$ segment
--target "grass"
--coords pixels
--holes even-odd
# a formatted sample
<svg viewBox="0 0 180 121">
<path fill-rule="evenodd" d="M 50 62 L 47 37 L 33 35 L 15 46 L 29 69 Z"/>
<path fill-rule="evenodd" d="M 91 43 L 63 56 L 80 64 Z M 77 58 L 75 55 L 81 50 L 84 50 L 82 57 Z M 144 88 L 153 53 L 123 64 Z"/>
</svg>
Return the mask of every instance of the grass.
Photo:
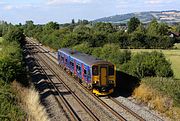
<svg viewBox="0 0 180 121">
<path fill-rule="evenodd" d="M 180 49 L 180 43 L 176 43 L 173 48 L 176 49 Z"/>
<path fill-rule="evenodd" d="M 133 95 L 134 97 L 142 102 L 146 103 L 150 108 L 157 110 L 162 113 L 169 117 L 173 120 L 175 120 L 175 121 L 180 119 L 180 108 L 173 105 L 173 101 L 168 95 L 164 95 L 150 86 L 145 85 L 147 84 L 142 83 L 139 87 L 134 90 Z"/>
<path fill-rule="evenodd" d="M 25 115 L 23 111 L 18 104 L 18 99 L 14 92 L 13 91 L 10 84 L 5 83 L 4 81 L 0 80 L 0 120 L 3 121 L 17 121 L 24 120 Z"/>
<path fill-rule="evenodd" d="M 16 92 L 18 92 L 18 94 L 21 100 L 22 106 L 23 104 L 23 110 L 24 108 L 27 114 L 27 120 L 30 121 L 49 121 L 48 117 L 48 113 L 47 115 L 45 108 L 41 105 L 39 94 L 33 87 L 29 88 L 22 87 L 20 84 L 15 81 L 13 82 L 13 86 Z"/>
</svg>

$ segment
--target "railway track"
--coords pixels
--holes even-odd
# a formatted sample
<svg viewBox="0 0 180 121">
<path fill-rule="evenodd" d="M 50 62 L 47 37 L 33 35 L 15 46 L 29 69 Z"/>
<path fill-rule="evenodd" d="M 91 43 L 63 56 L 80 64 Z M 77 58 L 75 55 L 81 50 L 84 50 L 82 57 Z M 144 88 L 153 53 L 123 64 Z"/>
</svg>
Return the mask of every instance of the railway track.
<svg viewBox="0 0 180 121">
<path fill-rule="evenodd" d="M 108 105 L 100 98 L 99 98 L 96 96 L 91 93 L 93 92 L 91 92 L 86 88 L 81 84 L 79 85 L 83 88 L 88 92 L 90 92 L 89 94 L 91 95 L 97 100 L 105 107 L 112 113 L 118 117 L 122 120 L 126 120 L 121 116 L 118 115 L 120 114 Z M 108 98 L 119 106 L 121 107 L 136 118 L 137 119 L 141 121 L 145 121 L 145 119 L 144 119 L 140 116 L 124 105 L 112 97 L 110 95 Z M 58 58 L 56 58 L 52 55 L 50 54 L 52 58 L 56 59 Z M 42 47 L 41 49 L 45 51 Z M 77 83 L 79 82 L 76 80 L 74 80 L 78 82 Z"/>
<path fill-rule="evenodd" d="M 109 111 L 114 115 L 115 115 L 117 121 L 118 120 L 125 121 L 127 119 L 125 119 L 120 115 L 116 112 L 116 115 L 115 113 L 112 113 L 116 111 L 111 110 L 113 111 Z M 54 72 L 52 73 L 57 76 L 55 77 L 59 78 L 57 79 L 59 80 L 63 81 L 62 80 L 61 77 L 56 73 L 58 72 L 56 72 L 51 68 L 53 67 L 48 67 L 48 69 L 49 69 Z M 48 57 L 44 57 L 45 55 L 44 56 L 39 58 L 42 60 L 46 58 L 50 58 Z M 92 108 L 91 110 L 97 115 L 99 115 L 95 112 L 97 111 L 94 111 Z M 105 116 L 102 115 L 102 117 L 106 117 L 106 115 L 108 115 L 108 113 L 106 114 L 104 114 Z M 95 119 L 101 120 L 101 118 L 99 117 Z M 47 62 L 44 61 L 44 63 L 48 64 L 47 63 Z M 110 115 L 110 119 L 106 118 L 109 120 L 111 119 L 111 117 Z M 78 100 L 83 101 L 81 99 Z M 73 89 L 72 93 L 73 91 L 74 91 Z M 40 51 L 40 50 L 39 49 L 39 51 Z M 42 54 L 42 53 L 41 52 L 41 54 Z M 52 65 L 51 64 L 51 66 L 52 66 Z M 60 69 L 60 68 L 59 67 L 59 69 Z M 64 72 L 63 71 L 63 73 L 64 73 Z M 67 74 L 66 73 L 66 75 L 67 75 Z M 63 83 L 64 82 L 62 82 L 62 83 Z M 66 84 L 65 83 L 65 85 L 66 85 Z M 68 86 L 67 87 L 68 89 Z M 70 90 L 71 90 L 71 89 L 70 88 Z M 74 94 L 75 93 L 73 93 L 73 94 Z M 78 96 L 77 97 L 78 99 Z M 104 105 L 104 104 L 103 103 L 103 105 Z M 110 108 L 110 107 L 109 106 L 109 108 Z M 112 119 L 113 119 L 113 118 L 112 117 Z M 103 120 L 103 119 L 102 118 L 102 120 Z"/>
<path fill-rule="evenodd" d="M 81 84 L 80 83 L 76 83 L 78 84 L 87 92 L 102 105 L 105 107 L 106 107 L 107 111 L 108 109 L 109 111 L 110 112 L 120 120 L 129 120 L 127 119 L 126 119 L 118 112 L 110 106 L 104 101 L 100 98 L 94 95 L 86 88 Z M 120 107 L 124 109 L 125 110 L 130 114 L 127 114 L 132 116 L 130 117 L 134 117 L 136 121 L 137 120 L 143 121 L 146 119 L 144 119 L 140 116 L 138 115 L 130 109 L 115 99 L 111 97 L 107 97 L 110 98 L 108 99 L 115 103 Z M 53 61 L 56 60 L 57 60 L 57 58 L 51 54 L 47 53 L 43 56 L 47 56 L 45 57 L 49 58 L 49 55 L 53 64 L 54 62 L 54 65 L 58 66 L 59 65 L 55 62 Z M 57 69 L 61 71 L 61 73 L 65 73 L 64 76 L 66 75 L 67 77 L 72 79 L 72 77 L 68 75 L 67 76 L 67 72 L 66 74 L 65 71 L 61 69 Z M 40 46 L 39 51 L 45 51 L 43 52 L 47 51 L 43 48 L 41 47 Z M 58 75 L 55 71 L 54 74 L 56 74 L 58 77 Z M 77 80 L 73 79 L 73 80 L 77 82 Z M 59 78 L 61 78 L 60 75 Z"/>
<path fill-rule="evenodd" d="M 139 120 L 141 121 L 145 121 L 143 118 L 136 113 L 134 112 L 130 109 L 121 103 L 117 100 L 110 96 L 109 95 L 109 99 L 124 109 L 128 112 Z"/>
<path fill-rule="evenodd" d="M 51 84 L 52 87 L 53 85 L 53 89 L 58 93 L 58 99 L 56 96 L 55 98 L 59 106 L 63 104 L 61 103 L 63 103 L 65 111 L 69 113 L 69 117 L 68 118 L 73 121 L 80 121 L 85 119 L 81 119 L 81 116 L 80 118 L 78 114 L 73 108 L 73 107 L 61 93 L 61 92 L 56 86 L 52 79 L 50 78 L 49 77 L 46 72 L 42 67 L 42 66 L 42 62 L 44 64 L 43 66 L 47 66 L 45 67 L 52 72 L 56 77 L 60 82 L 61 80 L 61 82 L 67 90 L 80 105 L 80 106 L 87 112 L 83 114 L 86 115 L 88 114 L 90 116 L 88 120 L 99 121 L 99 120 L 87 106 L 80 100 L 76 94 L 74 94 L 74 93 L 62 80 L 53 70 L 53 69 L 50 68 L 46 61 L 45 62 L 41 56 L 37 54 L 36 57 L 31 53 L 33 56 L 35 58 L 42 61 L 41 65 L 40 62 L 37 62 L 37 63 L 43 72 L 46 76 L 47 77 L 47 81 Z M 53 91 L 51 88 L 50 89 Z"/>
</svg>

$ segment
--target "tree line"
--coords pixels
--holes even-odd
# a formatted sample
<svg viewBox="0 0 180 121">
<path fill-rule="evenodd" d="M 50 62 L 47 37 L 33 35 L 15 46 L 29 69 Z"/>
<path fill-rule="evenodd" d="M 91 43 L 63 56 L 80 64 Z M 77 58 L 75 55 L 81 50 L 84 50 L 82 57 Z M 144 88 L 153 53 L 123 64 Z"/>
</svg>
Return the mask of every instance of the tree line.
<svg viewBox="0 0 180 121">
<path fill-rule="evenodd" d="M 147 76 L 164 76 L 166 77 L 173 76 L 173 71 L 172 73 L 171 65 L 165 58 L 162 53 L 154 52 L 149 54 L 145 53 L 137 54 L 136 56 L 132 55 L 130 51 L 121 49 L 138 48 L 151 48 L 156 49 L 160 48 L 163 49 L 167 49 L 171 48 L 178 39 L 170 37 L 169 34 L 170 31 L 179 31 L 179 25 L 172 27 L 164 23 L 159 23 L 155 19 L 145 26 L 137 18 L 133 17 L 128 23 L 128 28 L 122 28 L 116 25 L 109 23 L 92 23 L 85 20 L 80 20 L 76 23 L 72 19 L 72 23 L 64 24 L 59 24 L 56 22 L 49 22 L 44 25 L 36 25 L 31 21 L 27 21 L 23 26 L 22 24 L 16 25 L 26 36 L 36 38 L 40 42 L 56 50 L 60 48 L 66 47 L 75 49 L 85 53 L 90 54 L 99 58 L 110 61 L 116 65 L 118 69 L 137 77 L 141 78 Z M 151 60 L 154 56 L 158 61 L 167 66 L 158 65 L 159 63 L 153 64 L 150 61 L 142 59 L 147 59 Z M 7 28 L 2 31 L 7 31 L 12 25 L 10 24 Z M 157 65 L 159 69 L 160 67 L 159 73 L 157 70 Z M 0 26 L 0 30 L 2 30 L 2 26 Z M 14 37 L 9 36 L 10 39 Z M 150 68 L 151 64 L 154 66 Z M 3 25 L 6 26 L 6 23 Z M 15 36 L 19 38 L 21 37 Z M 146 63 L 143 62 L 146 61 Z"/>
<path fill-rule="evenodd" d="M 173 27 L 166 25 L 168 24 L 162 23 L 158 23 L 155 19 L 150 22 L 149 24 L 145 25 L 140 22 L 137 18 L 133 17 L 128 23 L 128 27 L 124 29 L 123 27 L 123 30 L 120 26 L 114 25 L 110 23 L 93 23 L 86 21 L 78 21 L 78 23 L 75 23 L 74 20 L 69 24 L 59 24 L 56 22 L 50 22 L 44 25 L 36 25 L 31 21 L 26 21 L 25 25 L 22 26 L 23 29 L 26 36 L 33 37 L 35 38 L 46 45 L 48 45 L 53 48 L 56 49 L 64 47 L 72 47 L 76 45 L 83 43 L 81 42 L 86 42 L 90 44 L 91 47 L 102 47 L 106 44 L 110 44 L 113 43 L 117 44 L 123 49 L 132 49 L 130 48 L 136 49 L 140 48 L 153 49 L 168 49 L 172 47 L 173 47 L 174 43 L 178 42 L 177 38 L 174 38 L 169 36 L 171 31 L 179 31 L 179 26 Z"/>
</svg>

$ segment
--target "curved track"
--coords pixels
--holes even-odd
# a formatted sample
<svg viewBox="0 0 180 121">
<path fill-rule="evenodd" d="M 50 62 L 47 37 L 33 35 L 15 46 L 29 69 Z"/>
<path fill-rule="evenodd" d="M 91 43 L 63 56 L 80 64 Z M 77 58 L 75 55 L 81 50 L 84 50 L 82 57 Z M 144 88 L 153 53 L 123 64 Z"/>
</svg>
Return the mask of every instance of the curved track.
<svg viewBox="0 0 180 121">
<path fill-rule="evenodd" d="M 92 96 L 107 109 L 114 115 L 117 117 L 118 117 L 119 120 L 124 120 L 122 121 L 127 120 L 123 117 L 116 111 L 102 100 L 98 97 L 94 95 L 86 88 L 80 84 L 79 85 L 83 88 Z M 137 119 L 141 121 L 144 121 L 144 119 L 125 106 L 115 99 L 111 97 L 109 97 L 113 102 L 117 104 L 128 112 Z M 54 75 L 56 75 L 56 76 L 59 80 L 63 82 L 60 76 L 57 75 L 59 74 L 55 74 L 57 73 L 50 67 L 47 68 L 52 71 Z M 93 119 L 95 120 L 99 120 L 98 119 L 91 111 L 90 116 L 91 114 L 93 118 L 94 117 Z M 38 50 L 41 51 L 47 52 L 44 48 L 40 47 L 40 48 L 37 47 Z M 52 58 L 56 60 L 57 60 L 57 58 L 50 54 L 48 54 L 52 57 L 51 59 L 52 61 Z M 64 83 L 64 85 L 66 85 L 70 92 L 71 91 L 73 93 L 71 89 Z M 48 59 L 49 58 L 45 53 L 44 57 L 45 55 Z M 57 63 L 55 63 L 54 61 L 52 62 L 58 66 Z M 43 59 L 43 57 L 39 57 L 41 58 L 42 61 Z M 44 61 L 44 64 L 45 62 L 48 67 L 48 64 Z M 78 97 L 76 94 L 76 98 L 78 99 Z M 68 75 L 69 78 L 73 78 L 71 77 Z M 80 99 L 78 100 L 81 102 L 82 102 Z M 88 109 L 87 110 L 86 108 L 87 112 L 89 112 Z M 81 104 L 84 105 L 86 104 Z"/>
<path fill-rule="evenodd" d="M 55 97 L 56 100 L 59 105 L 62 105 L 62 102 L 64 106 L 64 110 L 70 114 L 69 119 L 73 121 L 79 121 L 84 120 L 79 117 L 77 112 L 75 112 L 75 111 L 71 105 L 67 100 L 61 93 L 61 91 L 59 91 L 59 90 L 56 86 L 52 79 L 48 77 L 47 73 L 45 71 L 42 67 L 42 66 L 38 61 L 37 63 L 43 72 L 43 74 L 45 74 L 47 78 L 47 80 L 51 85 L 52 87 L 53 85 L 53 90 L 54 90 L 58 93 L 59 97 L 58 95 L 59 98 Z M 46 68 L 52 72 L 61 83 L 63 83 L 64 87 L 68 90 L 73 97 L 81 106 L 91 118 L 91 120 L 95 121 L 99 121 L 98 117 L 95 116 L 91 110 L 92 109 L 90 109 L 79 99 L 77 95 L 74 94 L 74 93 L 62 80 L 47 63 L 41 56 L 37 54 L 37 58 L 34 56 L 34 58 L 35 58 L 43 62 L 44 66 L 46 66 Z M 37 53 L 36 49 L 34 52 Z M 33 55 L 32 51 L 31 54 L 32 55 Z M 48 89 L 52 90 L 51 88 Z"/>
</svg>

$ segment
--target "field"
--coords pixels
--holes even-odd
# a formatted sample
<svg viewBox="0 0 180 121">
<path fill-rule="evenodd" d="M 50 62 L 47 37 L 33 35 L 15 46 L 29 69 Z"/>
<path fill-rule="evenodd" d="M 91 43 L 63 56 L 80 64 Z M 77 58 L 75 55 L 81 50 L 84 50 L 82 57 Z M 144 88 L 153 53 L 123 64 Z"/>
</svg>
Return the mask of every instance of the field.
<svg viewBox="0 0 180 121">
<path fill-rule="evenodd" d="M 131 49 L 132 54 L 133 53 L 142 52 L 150 52 L 154 50 L 161 52 L 163 52 L 168 60 L 171 62 L 172 66 L 172 68 L 174 72 L 175 79 L 180 79 L 180 49 L 172 50 L 167 50 L 153 49 Z"/>
</svg>

